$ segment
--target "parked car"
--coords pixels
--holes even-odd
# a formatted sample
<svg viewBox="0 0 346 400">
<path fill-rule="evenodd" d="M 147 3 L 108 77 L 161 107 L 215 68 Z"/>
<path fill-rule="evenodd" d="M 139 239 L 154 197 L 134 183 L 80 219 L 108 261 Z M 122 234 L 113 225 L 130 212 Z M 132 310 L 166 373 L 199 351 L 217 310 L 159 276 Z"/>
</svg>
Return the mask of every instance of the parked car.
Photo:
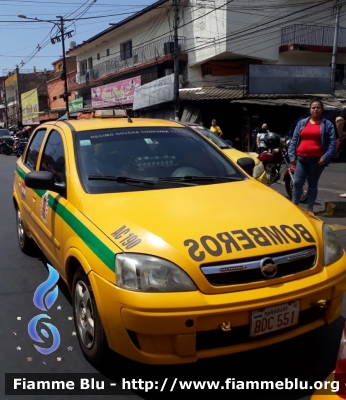
<svg viewBox="0 0 346 400">
<path fill-rule="evenodd" d="M 235 163 L 220 149 L 203 135 L 175 121 L 129 118 L 121 110 L 99 110 L 89 119 L 47 122 L 35 128 L 22 157 L 18 159 L 15 171 L 13 197 L 19 248 L 29 254 L 34 242 L 38 244 L 51 266 L 57 270 L 71 292 L 74 321 L 80 346 L 87 359 L 94 364 L 99 364 L 108 347 L 126 357 L 146 364 L 177 364 L 194 362 L 200 359 L 244 351 L 287 340 L 334 321 L 340 316 L 343 293 L 346 289 L 346 256 L 334 232 L 318 218 L 310 216 L 283 196 L 253 179 L 237 165 L 253 169 L 255 161 L 245 156 Z"/>
<path fill-rule="evenodd" d="M 191 128 L 207 137 L 223 150 L 223 151 L 232 161 L 237 162 L 237 160 L 244 157 L 248 157 L 254 160 L 255 164 L 252 174 L 253 177 L 263 184 L 267 184 L 267 179 L 264 167 L 262 162 L 258 158 L 258 154 L 244 153 L 238 150 L 233 147 L 230 141 L 226 141 L 212 133 L 208 128 L 196 124 L 188 123 L 183 124 Z"/>
<path fill-rule="evenodd" d="M 7 139 L 11 139 L 12 137 L 12 135 L 11 135 L 9 130 L 1 128 L 0 131 L 0 141 L 3 140 Z"/>
</svg>

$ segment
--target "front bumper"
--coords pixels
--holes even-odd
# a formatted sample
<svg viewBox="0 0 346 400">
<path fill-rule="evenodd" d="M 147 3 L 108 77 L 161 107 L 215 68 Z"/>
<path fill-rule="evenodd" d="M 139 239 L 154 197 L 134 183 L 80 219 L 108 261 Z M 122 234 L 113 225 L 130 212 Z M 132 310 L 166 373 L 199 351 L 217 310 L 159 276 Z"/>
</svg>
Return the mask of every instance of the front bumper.
<svg viewBox="0 0 346 400">
<path fill-rule="evenodd" d="M 343 294 L 346 290 L 345 254 L 339 261 L 318 273 L 305 278 L 278 285 L 243 292 L 242 300 L 239 302 L 239 292 L 214 295 L 206 295 L 200 292 L 176 293 L 137 293 L 119 289 L 93 272 L 88 275 L 94 291 L 97 304 L 110 348 L 124 356 L 139 362 L 150 364 L 167 364 L 190 363 L 202 358 L 218 356 L 245 351 L 269 345 L 292 338 L 331 322 L 338 318 L 341 312 Z M 250 311 L 290 302 L 300 299 L 300 317 L 296 326 L 255 338 L 249 336 Z M 322 309 L 315 305 L 321 299 L 328 301 L 328 308 Z M 231 322 L 231 331 L 225 332 L 221 329 L 220 324 Z"/>
</svg>

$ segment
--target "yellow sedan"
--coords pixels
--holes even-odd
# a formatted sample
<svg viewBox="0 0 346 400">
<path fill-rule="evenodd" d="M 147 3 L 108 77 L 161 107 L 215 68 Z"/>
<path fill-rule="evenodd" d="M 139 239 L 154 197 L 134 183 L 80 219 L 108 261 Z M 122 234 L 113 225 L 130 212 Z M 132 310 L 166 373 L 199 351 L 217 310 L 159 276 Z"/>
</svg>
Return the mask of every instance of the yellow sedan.
<svg viewBox="0 0 346 400">
<path fill-rule="evenodd" d="M 205 136 L 218 146 L 230 159 L 236 163 L 240 158 L 248 157 L 252 159 L 255 163 L 252 174 L 253 177 L 263 184 L 267 184 L 267 178 L 264 166 L 262 162 L 258 158 L 257 153 L 244 153 L 234 148 L 228 143 L 219 137 L 214 134 L 208 129 L 202 126 L 189 123 L 185 123 L 185 125 L 198 132 Z"/>
<path fill-rule="evenodd" d="M 346 284 L 346 256 L 334 232 L 320 220 L 310 216 L 279 194 L 252 178 L 206 137 L 177 122 L 151 119 L 130 119 L 122 111 L 106 110 L 91 114 L 89 119 L 48 122 L 36 127 L 22 156 L 18 159 L 15 171 L 13 193 L 19 248 L 29 254 L 35 242 L 66 283 L 71 294 L 74 321 L 80 346 L 86 358 L 95 365 L 101 362 L 107 348 L 136 361 L 149 364 L 177 364 L 194 362 L 200 359 L 250 350 L 286 340 L 330 323 L 339 317 Z M 245 157 L 239 164 L 253 168 L 253 161 Z"/>
</svg>

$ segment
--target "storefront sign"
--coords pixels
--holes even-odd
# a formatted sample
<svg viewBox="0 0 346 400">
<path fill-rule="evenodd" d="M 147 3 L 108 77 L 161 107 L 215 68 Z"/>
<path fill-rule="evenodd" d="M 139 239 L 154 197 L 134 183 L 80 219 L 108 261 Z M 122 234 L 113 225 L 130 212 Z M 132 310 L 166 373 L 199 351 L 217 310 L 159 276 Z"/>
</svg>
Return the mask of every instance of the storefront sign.
<svg viewBox="0 0 346 400">
<path fill-rule="evenodd" d="M 133 110 L 136 110 L 154 105 L 168 102 L 174 100 L 174 74 L 169 75 L 149 83 L 139 87 L 135 89 L 133 105 Z"/>
<path fill-rule="evenodd" d="M 38 92 L 37 88 L 21 94 L 22 114 L 22 121 L 23 125 L 39 124 L 38 122 L 34 122 L 32 118 L 38 117 L 39 113 L 38 96 Z"/>
<path fill-rule="evenodd" d="M 99 108 L 108 107 L 126 104 L 132 104 L 134 95 L 135 88 L 139 87 L 141 84 L 141 77 L 139 76 L 133 78 L 113 83 L 106 85 L 93 88 L 91 90 L 92 108 Z"/>
<path fill-rule="evenodd" d="M 71 112 L 75 112 L 83 110 L 83 97 L 80 97 L 73 100 L 71 100 L 68 102 L 69 106 L 69 111 Z"/>
</svg>

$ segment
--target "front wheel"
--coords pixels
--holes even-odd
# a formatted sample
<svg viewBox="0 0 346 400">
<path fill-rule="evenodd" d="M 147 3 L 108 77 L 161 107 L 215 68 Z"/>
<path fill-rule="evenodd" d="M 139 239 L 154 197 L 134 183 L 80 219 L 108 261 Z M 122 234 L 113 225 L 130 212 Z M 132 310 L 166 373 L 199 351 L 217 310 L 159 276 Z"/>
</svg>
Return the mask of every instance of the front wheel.
<svg viewBox="0 0 346 400">
<path fill-rule="evenodd" d="M 105 335 L 99 314 L 97 309 L 95 300 L 90 283 L 82 268 L 79 268 L 76 272 L 73 279 L 72 292 L 73 310 L 77 333 L 78 340 L 82 351 L 90 363 L 97 365 L 101 362 L 108 348 Z"/>
<path fill-rule="evenodd" d="M 17 234 L 19 246 L 22 252 L 28 255 L 30 255 L 32 251 L 34 248 L 35 244 L 32 239 L 29 238 L 26 232 L 22 218 L 22 217 L 21 213 L 19 209 L 17 209 L 16 214 L 16 218 Z"/>
<path fill-rule="evenodd" d="M 285 181 L 285 185 L 286 191 L 291 200 L 292 199 L 293 189 L 293 182 L 289 175 Z M 306 181 L 303 186 L 303 191 L 302 195 L 300 199 L 300 203 L 303 203 L 307 201 L 308 197 L 308 182 Z"/>
<path fill-rule="evenodd" d="M 4 154 L 8 156 L 13 154 L 13 152 L 12 148 L 8 147 L 5 147 L 4 150 Z"/>
</svg>

